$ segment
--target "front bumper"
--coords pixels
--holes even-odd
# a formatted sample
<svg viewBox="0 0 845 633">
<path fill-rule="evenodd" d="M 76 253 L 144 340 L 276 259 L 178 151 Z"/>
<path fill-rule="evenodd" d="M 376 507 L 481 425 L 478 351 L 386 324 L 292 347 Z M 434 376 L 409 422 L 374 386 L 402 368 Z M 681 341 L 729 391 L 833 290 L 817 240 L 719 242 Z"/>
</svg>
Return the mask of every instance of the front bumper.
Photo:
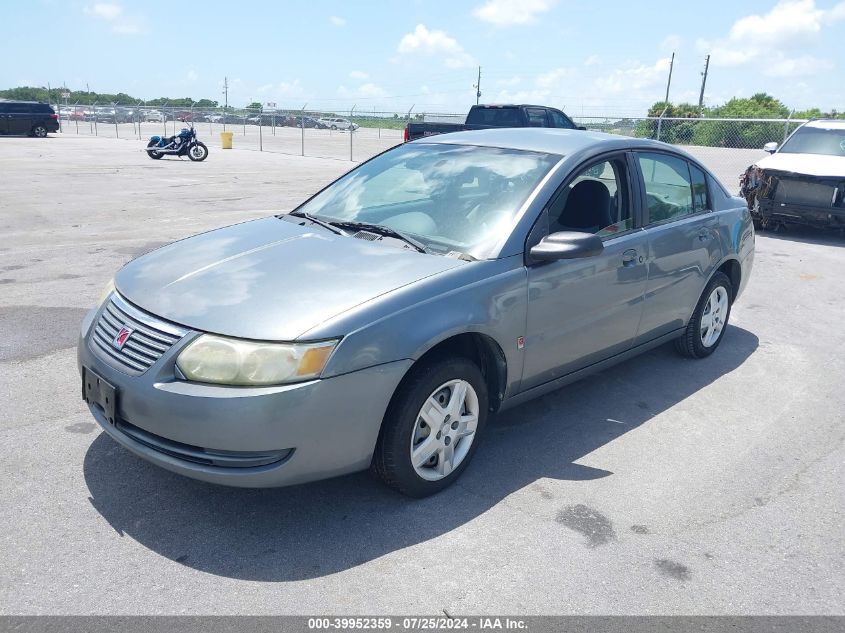
<svg viewBox="0 0 845 633">
<path fill-rule="evenodd" d="M 114 424 L 108 421 L 99 405 L 89 404 L 89 410 L 106 433 L 131 452 L 170 471 L 217 484 L 246 487 L 273 487 L 303 483 L 366 469 L 370 463 L 385 410 L 395 390 L 413 361 L 401 360 L 330 378 L 291 385 L 255 388 L 206 385 L 179 380 L 174 373 L 175 357 L 197 334 L 187 334 L 144 373 L 132 377 L 104 361 L 94 353 L 88 340 L 100 310 L 92 311 L 84 321 L 78 345 L 78 365 L 92 370 L 119 390 Z"/>
<path fill-rule="evenodd" d="M 771 223 L 798 224 L 823 228 L 845 228 L 845 208 L 833 207 L 822 207 L 775 201 L 768 199 L 758 199 L 756 204 L 752 211 L 754 217 L 765 225 Z"/>
</svg>

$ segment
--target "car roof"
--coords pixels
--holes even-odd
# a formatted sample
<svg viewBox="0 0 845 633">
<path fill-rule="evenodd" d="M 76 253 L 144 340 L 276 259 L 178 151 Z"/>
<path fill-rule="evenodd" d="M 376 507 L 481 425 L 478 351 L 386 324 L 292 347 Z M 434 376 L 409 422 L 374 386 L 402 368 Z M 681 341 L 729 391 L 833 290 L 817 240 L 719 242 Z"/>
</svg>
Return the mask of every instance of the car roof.
<svg viewBox="0 0 845 633">
<path fill-rule="evenodd" d="M 549 128 L 493 128 L 489 129 L 455 132 L 426 137 L 411 142 L 420 143 L 462 144 L 558 154 L 562 156 L 574 154 L 586 150 L 592 150 L 596 152 L 621 150 L 634 148 L 667 150 L 689 157 L 684 151 L 670 145 L 657 141 L 589 131 Z"/>
<path fill-rule="evenodd" d="M 816 119 L 805 124 L 806 127 L 825 129 L 830 129 L 845 130 L 845 120 L 841 119 Z"/>
</svg>

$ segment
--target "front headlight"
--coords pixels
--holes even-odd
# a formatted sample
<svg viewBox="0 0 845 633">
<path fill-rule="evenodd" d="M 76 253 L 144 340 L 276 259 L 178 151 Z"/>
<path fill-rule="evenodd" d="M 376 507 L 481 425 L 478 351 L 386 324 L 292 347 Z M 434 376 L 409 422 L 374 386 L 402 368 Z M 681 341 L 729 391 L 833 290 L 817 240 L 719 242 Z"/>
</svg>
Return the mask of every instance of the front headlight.
<svg viewBox="0 0 845 633">
<path fill-rule="evenodd" d="M 246 386 L 275 385 L 302 381 L 319 377 L 338 341 L 337 340 L 306 344 L 257 342 L 206 334 L 199 337 L 185 348 L 178 356 L 176 364 L 188 380 L 209 383 Z"/>
<path fill-rule="evenodd" d="M 106 285 L 103 290 L 97 305 L 101 306 L 115 290 L 115 284 L 112 278 Z"/>
</svg>

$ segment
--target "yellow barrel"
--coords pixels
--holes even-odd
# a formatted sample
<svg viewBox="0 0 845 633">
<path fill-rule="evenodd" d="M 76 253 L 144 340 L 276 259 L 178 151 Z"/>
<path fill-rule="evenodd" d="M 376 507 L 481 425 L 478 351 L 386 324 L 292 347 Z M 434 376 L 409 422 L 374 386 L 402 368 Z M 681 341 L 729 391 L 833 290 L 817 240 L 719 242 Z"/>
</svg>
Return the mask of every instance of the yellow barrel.
<svg viewBox="0 0 845 633">
<path fill-rule="evenodd" d="M 222 149 L 232 149 L 233 145 L 233 132 L 220 132 L 221 143 Z"/>
</svg>

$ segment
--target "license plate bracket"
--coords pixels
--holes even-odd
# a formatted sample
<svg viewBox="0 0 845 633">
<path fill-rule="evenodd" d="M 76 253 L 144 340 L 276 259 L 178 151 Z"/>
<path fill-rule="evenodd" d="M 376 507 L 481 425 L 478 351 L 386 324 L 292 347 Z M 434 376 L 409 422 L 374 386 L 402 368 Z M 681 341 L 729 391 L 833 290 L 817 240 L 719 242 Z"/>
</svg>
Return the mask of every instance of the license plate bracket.
<svg viewBox="0 0 845 633">
<path fill-rule="evenodd" d="M 85 402 L 98 405 L 102 409 L 107 420 L 113 425 L 116 423 L 116 418 L 118 391 L 117 388 L 104 379 L 95 372 L 83 366 L 82 371 L 82 395 Z"/>
</svg>

